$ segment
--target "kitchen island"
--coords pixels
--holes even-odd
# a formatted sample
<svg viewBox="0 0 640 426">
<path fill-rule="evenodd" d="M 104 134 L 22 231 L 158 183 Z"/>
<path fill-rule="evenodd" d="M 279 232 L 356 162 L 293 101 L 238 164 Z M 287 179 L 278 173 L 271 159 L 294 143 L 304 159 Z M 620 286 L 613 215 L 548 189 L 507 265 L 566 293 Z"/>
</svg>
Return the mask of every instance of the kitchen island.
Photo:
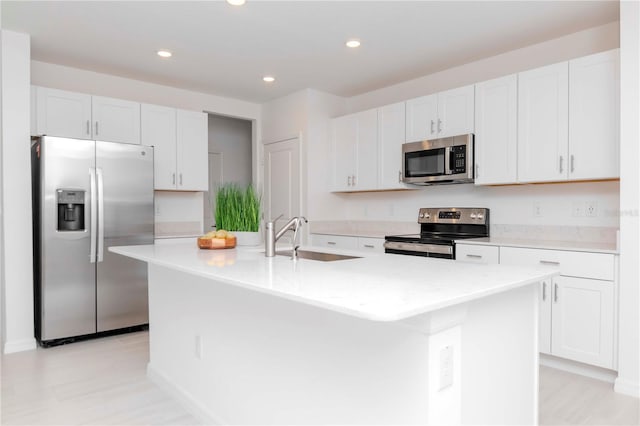
<svg viewBox="0 0 640 426">
<path fill-rule="evenodd" d="M 282 255 L 267 259 L 259 248 L 201 251 L 194 244 L 112 247 L 111 251 L 149 263 L 150 355 L 148 375 L 173 394 L 209 424 L 537 424 L 538 359 L 537 338 L 539 281 L 554 276 L 555 270 L 470 264 L 446 260 L 384 254 L 331 262 L 300 259 L 294 261 Z"/>
</svg>

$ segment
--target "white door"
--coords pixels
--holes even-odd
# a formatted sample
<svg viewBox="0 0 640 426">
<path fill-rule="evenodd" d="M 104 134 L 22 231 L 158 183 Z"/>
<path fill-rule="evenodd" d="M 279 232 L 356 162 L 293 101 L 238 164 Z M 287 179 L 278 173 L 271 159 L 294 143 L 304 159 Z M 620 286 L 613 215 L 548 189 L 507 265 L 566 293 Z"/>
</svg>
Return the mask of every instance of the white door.
<svg viewBox="0 0 640 426">
<path fill-rule="evenodd" d="M 300 215 L 300 165 L 299 138 L 287 140 L 264 145 L 264 185 L 263 204 L 265 221 L 270 221 L 281 215 L 283 215 L 276 225 L 277 230 L 290 218 Z"/>
<path fill-rule="evenodd" d="M 357 161 L 356 173 L 352 179 L 352 185 L 355 190 L 372 190 L 377 189 L 378 157 L 378 128 L 377 109 L 364 111 L 356 114 L 357 118 L 357 149 L 356 153 Z"/>
<path fill-rule="evenodd" d="M 553 279 L 547 279 L 540 283 L 539 318 L 539 352 L 547 354 L 551 354 L 552 319 L 552 303 Z"/>
<path fill-rule="evenodd" d="M 405 103 L 402 102 L 385 106 L 378 109 L 378 150 L 379 154 L 378 185 L 378 189 L 398 189 L 407 187 L 401 181 L 402 155 L 402 145 L 405 140 Z"/>
<path fill-rule="evenodd" d="M 474 133 L 474 86 L 471 85 L 442 92 L 437 94 L 437 104 L 438 120 L 436 125 L 437 129 L 437 135 L 439 138 L 471 133 Z"/>
<path fill-rule="evenodd" d="M 80 139 L 93 139 L 92 134 L 91 114 L 92 114 L 91 96 L 84 94 L 40 87 L 36 87 L 37 110 L 36 131 L 38 135 L 44 135 L 64 137 Z"/>
<path fill-rule="evenodd" d="M 413 99 L 406 101 L 406 129 L 405 142 L 412 142 L 435 138 L 437 137 L 438 103 L 437 95 L 436 94 Z"/>
<path fill-rule="evenodd" d="M 223 153 L 209 153 L 208 155 L 208 190 L 204 194 L 204 222 L 205 232 L 206 232 L 215 228 L 215 208 L 216 204 L 215 196 L 217 189 L 221 187 L 224 182 L 223 175 Z"/>
<path fill-rule="evenodd" d="M 475 185 L 517 183 L 517 74 L 508 76 L 476 84 L 475 103 Z"/>
<path fill-rule="evenodd" d="M 141 104 L 141 139 L 142 145 L 154 146 L 154 189 L 159 190 L 176 190 L 176 109 L 157 105 Z"/>
<path fill-rule="evenodd" d="M 208 114 L 194 111 L 177 110 L 177 164 L 176 168 L 177 176 L 177 189 L 188 191 L 208 191 Z"/>
<path fill-rule="evenodd" d="M 606 368 L 613 368 L 614 301 L 613 296 L 613 282 L 589 279 L 560 276 L 554 279 L 552 310 L 553 325 L 552 332 L 552 354 L 558 356 Z"/>
<path fill-rule="evenodd" d="M 93 96 L 92 101 L 93 132 L 95 140 L 114 142 L 136 144 L 140 144 L 140 104 L 138 103 L 119 99 Z"/>
<path fill-rule="evenodd" d="M 568 167 L 568 63 L 564 62 L 521 73 L 518 76 L 518 177 L 520 182 L 537 182 L 566 180 Z"/>
<path fill-rule="evenodd" d="M 354 189 L 352 183 L 356 173 L 358 126 L 358 120 L 356 114 L 336 118 L 332 120 L 333 182 L 332 191 L 350 191 Z"/>
<path fill-rule="evenodd" d="M 619 48 L 570 61 L 569 66 L 569 179 L 598 179 L 619 177 Z"/>
</svg>

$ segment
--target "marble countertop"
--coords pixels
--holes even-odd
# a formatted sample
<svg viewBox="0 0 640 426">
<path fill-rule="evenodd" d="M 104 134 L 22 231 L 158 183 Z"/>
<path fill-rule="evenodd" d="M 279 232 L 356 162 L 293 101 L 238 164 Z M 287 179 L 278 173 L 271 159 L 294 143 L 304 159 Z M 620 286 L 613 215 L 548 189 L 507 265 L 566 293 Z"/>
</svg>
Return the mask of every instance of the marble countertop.
<svg viewBox="0 0 640 426">
<path fill-rule="evenodd" d="M 553 269 L 496 265 L 484 265 L 410 256 L 339 251 L 324 248 L 302 247 L 311 250 L 357 255 L 361 258 L 329 262 L 301 259 L 294 261 L 285 256 L 265 257 L 262 248 L 240 248 L 221 250 L 199 250 L 193 242 L 180 244 L 110 247 L 110 251 L 143 261 L 233 285 L 373 321 L 396 321 L 510 290 L 549 278 L 559 272 Z M 175 283 L 185 287 L 189 283 Z"/>
<path fill-rule="evenodd" d="M 618 254 L 619 251 L 616 243 L 608 242 L 565 241 L 561 241 L 537 239 L 527 239 L 500 237 L 491 237 L 487 238 L 480 238 L 456 240 L 457 244 L 487 245 L 496 246 L 545 249 L 589 252 L 611 254 Z"/>
</svg>

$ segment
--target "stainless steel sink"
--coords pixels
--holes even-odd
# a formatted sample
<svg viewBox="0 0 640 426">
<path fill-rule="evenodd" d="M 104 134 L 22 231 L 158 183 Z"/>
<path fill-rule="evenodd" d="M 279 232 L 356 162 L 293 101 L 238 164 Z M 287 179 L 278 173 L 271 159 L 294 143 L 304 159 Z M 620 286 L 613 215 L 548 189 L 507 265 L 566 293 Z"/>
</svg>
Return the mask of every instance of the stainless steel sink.
<svg viewBox="0 0 640 426">
<path fill-rule="evenodd" d="M 360 258 L 357 256 L 353 256 L 337 254 L 320 252 L 304 250 L 297 250 L 298 258 L 314 260 L 326 262 L 331 261 L 345 260 L 349 259 Z M 292 250 L 286 250 L 284 251 L 276 251 L 276 255 L 287 256 L 292 257 Z"/>
</svg>

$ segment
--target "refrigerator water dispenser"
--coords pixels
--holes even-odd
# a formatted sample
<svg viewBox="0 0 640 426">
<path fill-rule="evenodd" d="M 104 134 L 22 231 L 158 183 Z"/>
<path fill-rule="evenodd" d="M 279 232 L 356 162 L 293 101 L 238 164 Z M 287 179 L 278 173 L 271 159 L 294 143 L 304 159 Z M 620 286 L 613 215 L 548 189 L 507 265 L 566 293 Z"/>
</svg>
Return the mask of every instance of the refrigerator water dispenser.
<svg viewBox="0 0 640 426">
<path fill-rule="evenodd" d="M 57 222 L 57 231 L 85 231 L 85 191 L 81 190 L 58 189 L 56 192 L 57 194 L 57 211 L 58 215 Z"/>
</svg>

